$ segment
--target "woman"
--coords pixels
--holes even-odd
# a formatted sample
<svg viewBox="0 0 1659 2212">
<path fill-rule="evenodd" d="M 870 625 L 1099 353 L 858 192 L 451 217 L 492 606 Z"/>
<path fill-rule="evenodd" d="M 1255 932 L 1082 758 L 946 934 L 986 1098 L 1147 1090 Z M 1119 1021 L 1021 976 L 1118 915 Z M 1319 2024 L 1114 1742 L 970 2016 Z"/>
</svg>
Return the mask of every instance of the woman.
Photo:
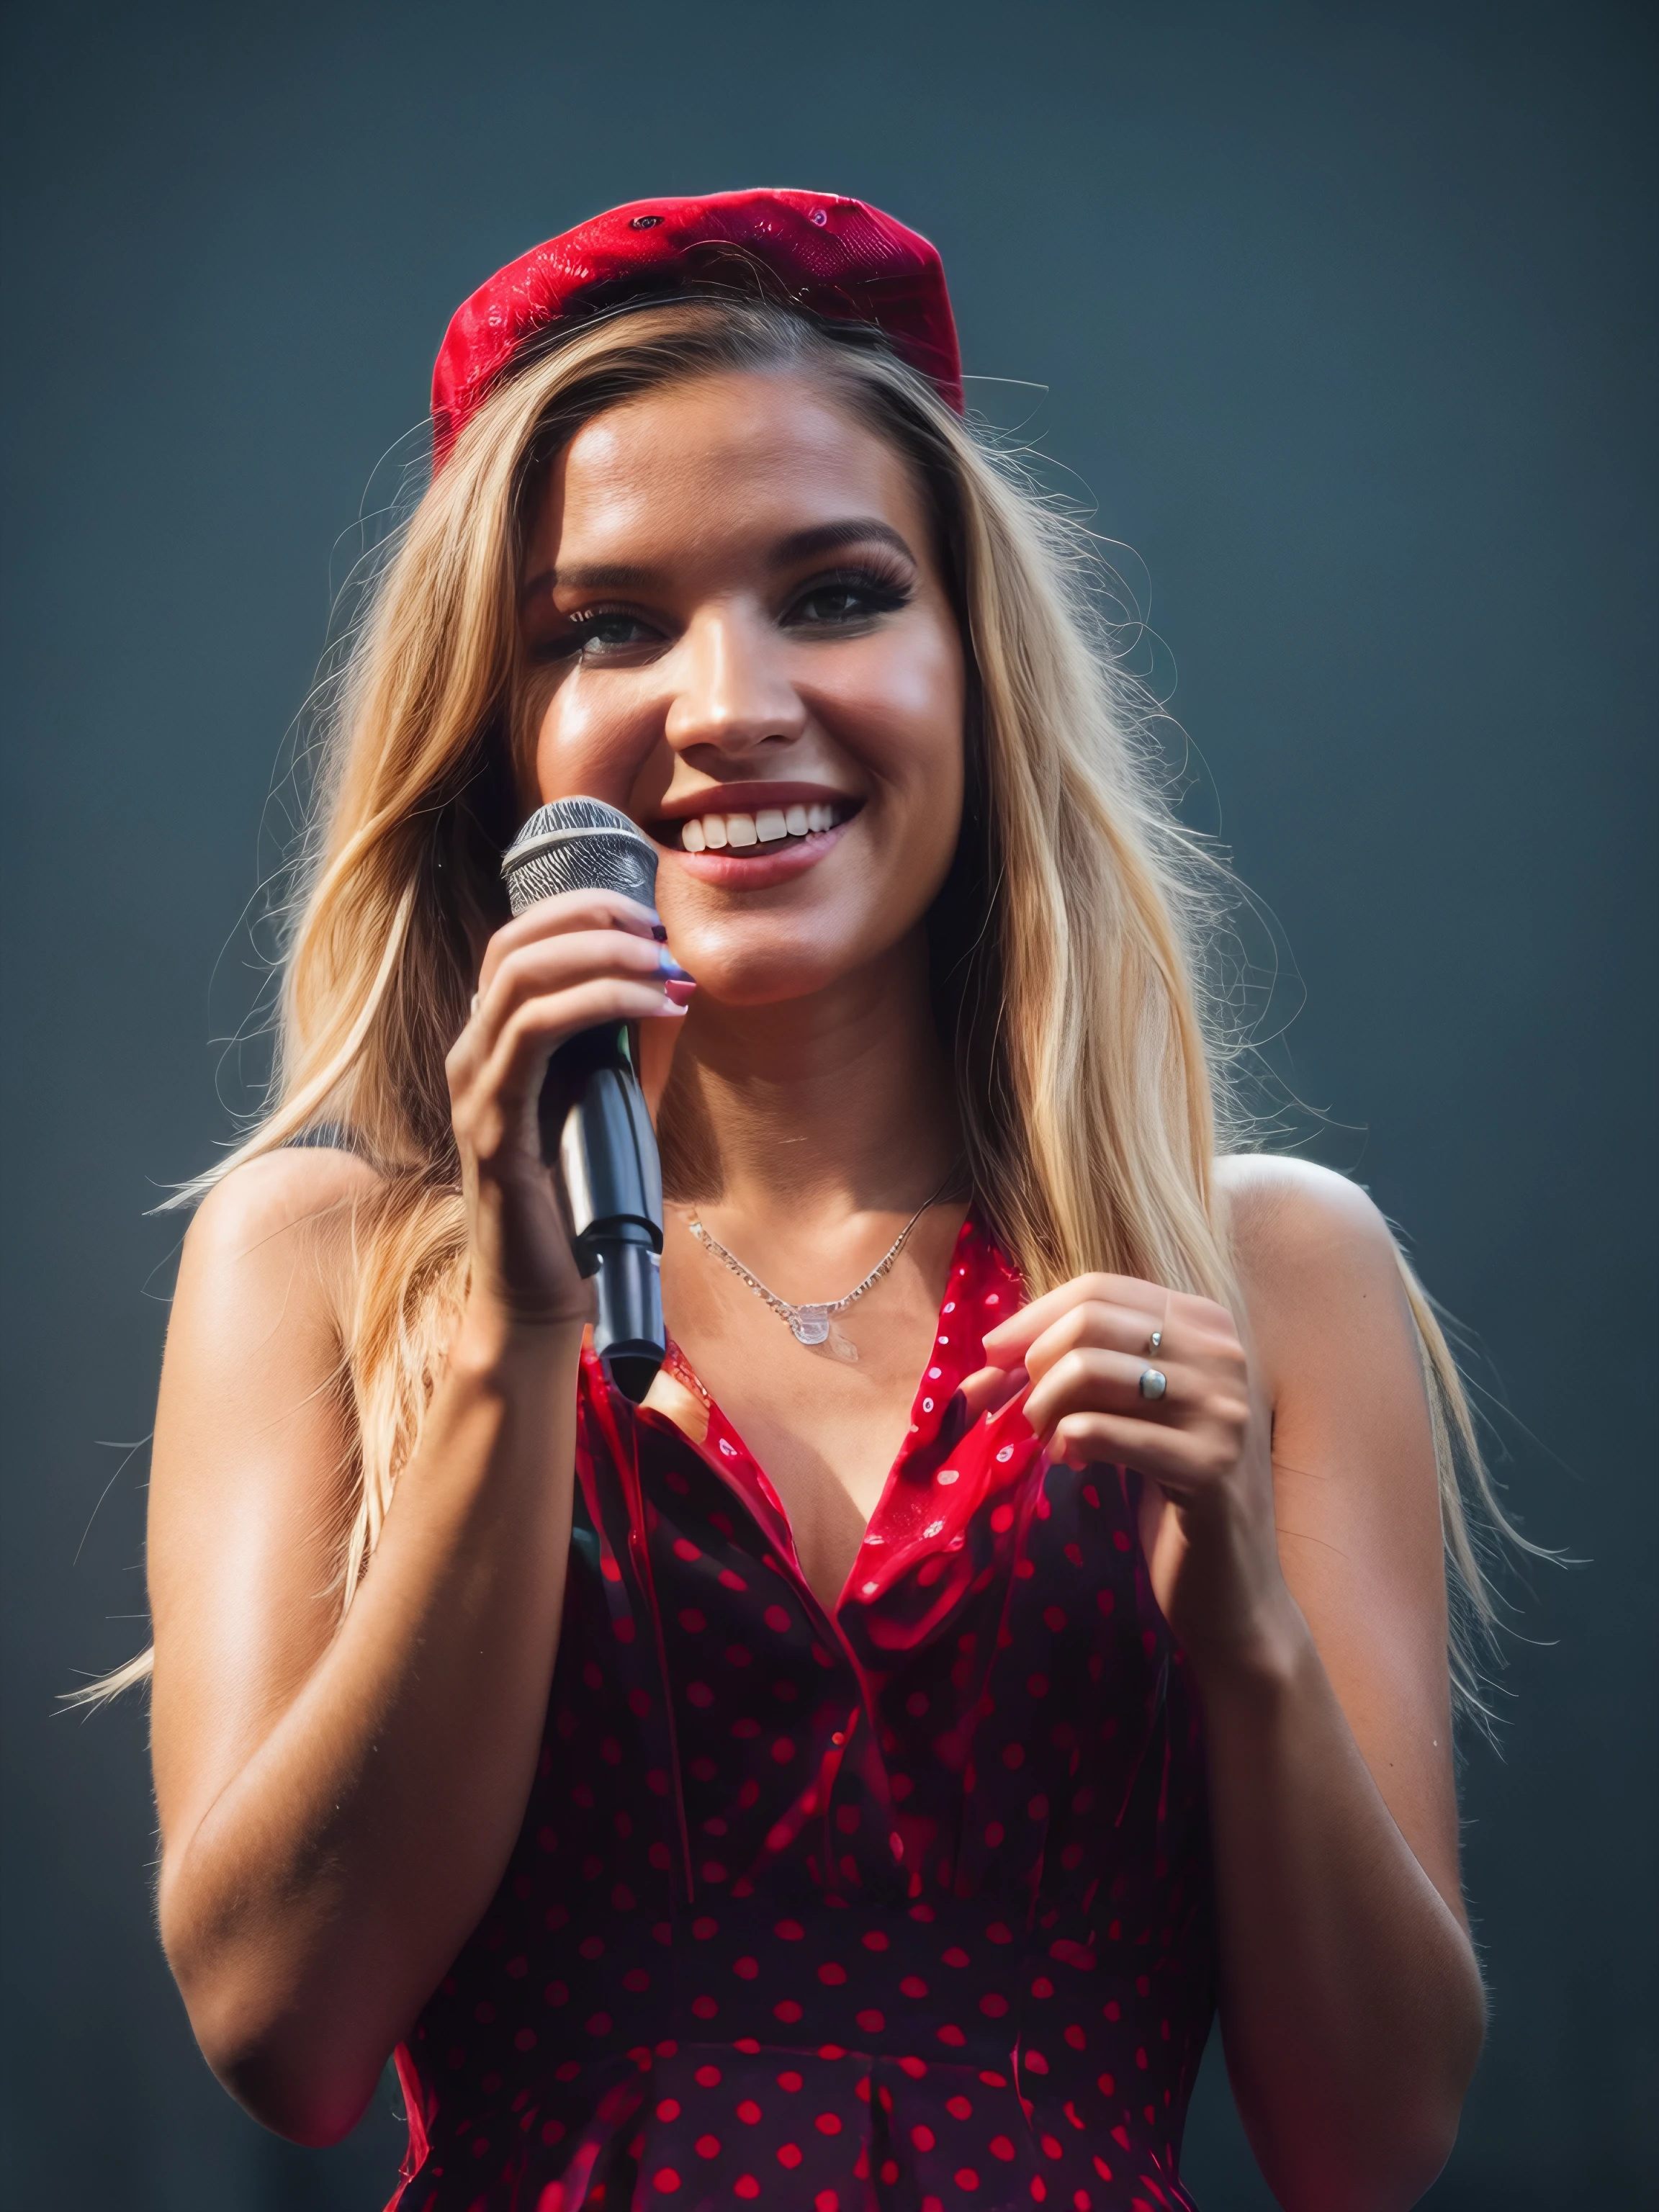
<svg viewBox="0 0 1659 2212">
<path fill-rule="evenodd" d="M 394 2045 L 410 2109 L 406 2209 L 644 2205 L 1179 2207 L 1182 2120 L 1218 1990 L 1231 2075 L 1263 2170 L 1286 2207 L 1406 2206 L 1443 2164 L 1482 2035 L 1482 1993 L 1459 1889 L 1445 1565 L 1479 1604 L 1451 1455 L 1468 1419 L 1447 1350 L 1375 1209 L 1345 1182 L 1294 1163 L 1218 1154 L 1216 1046 L 1201 1004 L 1209 866 L 1167 814 L 1079 592 L 1078 547 L 964 427 L 950 308 L 932 248 L 858 202 L 776 191 L 620 209 L 505 270 L 455 317 L 435 381 L 436 467 L 359 638 L 288 959 L 274 1109 L 205 1196 L 186 1239 L 156 1427 L 150 1550 L 162 1935 L 205 2055 L 250 2111 L 301 2142 L 335 2141 L 358 2118 Z M 636 1410 L 582 1352 L 587 1298 L 538 1139 L 536 1103 L 550 1053 L 597 1023 L 631 1023 L 665 1152 L 666 1365 Z M 605 893 L 568 893 L 507 919 L 499 853 L 537 804 L 582 793 L 624 809 L 659 848 L 659 915 Z"/>
</svg>

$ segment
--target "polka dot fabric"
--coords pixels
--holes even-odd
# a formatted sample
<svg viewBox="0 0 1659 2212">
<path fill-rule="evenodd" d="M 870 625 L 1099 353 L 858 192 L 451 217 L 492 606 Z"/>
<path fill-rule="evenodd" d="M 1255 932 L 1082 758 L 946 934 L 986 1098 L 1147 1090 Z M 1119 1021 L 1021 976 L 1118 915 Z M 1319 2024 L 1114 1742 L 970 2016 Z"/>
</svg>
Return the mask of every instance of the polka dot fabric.
<svg viewBox="0 0 1659 2212">
<path fill-rule="evenodd" d="M 411 2135 L 396 2212 L 578 2212 L 578 2208 L 779 2208 L 781 2212 L 1178 2212 L 1180 2131 L 1213 2004 L 1207 1830 L 1197 1702 L 1150 1590 L 1136 1533 L 1138 1477 L 1049 1465 L 1017 1407 L 969 1425 L 957 1387 L 982 1361 L 982 1334 L 1023 1300 L 1018 1273 L 971 1218 L 962 1231 L 911 1430 L 832 1618 L 807 1588 L 775 1491 L 714 1406 L 700 1444 L 653 1410 L 631 1408 L 585 1364 L 571 1571 L 544 1743 L 523 1831 L 495 1902 L 398 2055 Z"/>
</svg>

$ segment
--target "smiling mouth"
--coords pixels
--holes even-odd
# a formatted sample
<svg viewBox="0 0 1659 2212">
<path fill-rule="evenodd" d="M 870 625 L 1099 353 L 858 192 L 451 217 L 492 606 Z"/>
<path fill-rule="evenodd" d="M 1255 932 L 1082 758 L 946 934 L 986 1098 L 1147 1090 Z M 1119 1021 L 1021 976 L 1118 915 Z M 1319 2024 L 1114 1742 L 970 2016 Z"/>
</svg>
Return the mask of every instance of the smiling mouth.
<svg viewBox="0 0 1659 2212">
<path fill-rule="evenodd" d="M 661 842 L 690 854 L 717 852 L 777 854 L 838 827 L 859 810 L 855 801 L 793 803 L 786 806 L 710 813 L 660 824 Z"/>
</svg>

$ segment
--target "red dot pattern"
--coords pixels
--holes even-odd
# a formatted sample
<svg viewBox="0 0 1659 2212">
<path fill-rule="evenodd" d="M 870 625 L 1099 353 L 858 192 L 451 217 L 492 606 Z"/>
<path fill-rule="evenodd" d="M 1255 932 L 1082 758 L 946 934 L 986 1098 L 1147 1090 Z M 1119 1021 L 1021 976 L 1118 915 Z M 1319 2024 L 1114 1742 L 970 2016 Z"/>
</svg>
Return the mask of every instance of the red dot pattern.
<svg viewBox="0 0 1659 2212">
<path fill-rule="evenodd" d="M 524 1828 L 494 1903 L 398 2055 L 411 2132 L 398 2212 L 561 2212 L 763 2205 L 785 2212 L 1189 2211 L 1177 2174 L 1181 2125 L 1211 2014 L 1212 1942 L 1201 1736 L 1184 1668 L 1151 1595 L 1137 1537 L 1138 1477 L 1048 1465 L 1017 1407 L 969 1425 L 957 1386 L 981 1360 L 982 1334 L 1023 1297 L 1018 1273 L 971 1218 L 961 1235 L 909 1435 L 833 1617 L 805 1586 L 776 1492 L 716 1407 L 701 1448 L 659 1415 L 627 1407 L 585 1364 L 570 1576 L 545 1739 Z"/>
</svg>

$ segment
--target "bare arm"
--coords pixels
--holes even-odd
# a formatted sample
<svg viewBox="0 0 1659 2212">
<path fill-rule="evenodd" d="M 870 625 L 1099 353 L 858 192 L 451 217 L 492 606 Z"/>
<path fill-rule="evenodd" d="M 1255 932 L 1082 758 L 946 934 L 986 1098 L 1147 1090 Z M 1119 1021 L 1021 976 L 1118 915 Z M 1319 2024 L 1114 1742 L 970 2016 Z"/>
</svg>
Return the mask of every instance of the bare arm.
<svg viewBox="0 0 1659 2212">
<path fill-rule="evenodd" d="M 301 1151 L 261 1159 L 232 1177 L 201 1209 L 186 1240 L 158 1409 L 149 1550 L 156 1649 L 153 1741 L 163 1847 L 159 1905 L 163 1940 L 204 2052 L 226 2083 L 265 2123 L 304 2142 L 337 2140 L 363 2110 L 386 2056 L 489 1904 L 515 1839 L 532 1782 L 558 1635 L 572 1510 L 575 1377 L 585 1301 L 537 1144 L 534 1106 L 550 1049 L 593 1021 L 668 1012 L 647 924 L 623 902 L 582 895 L 547 903 L 499 934 L 486 958 L 482 1005 L 450 1059 L 451 1085 L 470 1218 L 470 1285 L 464 1317 L 364 1583 L 342 1622 L 337 1577 L 353 1437 L 340 1387 L 340 1315 L 350 1291 L 349 1209 L 372 1184 L 371 1170 L 341 1154 Z"/>
<path fill-rule="evenodd" d="M 1225 2049 L 1240 2112 L 1264 2171 L 1287 2207 L 1386 2208 L 1412 2203 L 1444 2165 L 1484 2033 L 1484 2000 L 1461 1896 L 1438 1484 L 1413 1327 L 1388 1233 L 1367 1199 L 1339 1181 L 1268 1162 L 1243 1164 L 1235 1199 L 1240 1272 L 1252 1321 L 1260 1392 L 1273 1407 L 1272 1483 L 1285 1593 L 1250 1649 L 1200 1668 L 1209 1724 Z"/>
<path fill-rule="evenodd" d="M 1428 1414 L 1413 1334 L 1387 1231 L 1367 1199 L 1339 1179 L 1289 1163 L 1247 1162 L 1229 1170 L 1237 1261 L 1251 1327 L 1247 1345 L 1221 1307 L 1119 1277 L 1087 1278 L 1052 1294 L 988 1339 L 988 1356 L 1036 1377 L 1027 1412 L 1069 1458 L 1124 1461 L 1149 1474 L 1142 1529 L 1158 1601 L 1188 1653 L 1207 1712 L 1224 2043 L 1240 2111 L 1266 2176 L 1288 2212 L 1400 2212 L 1425 2190 L 1448 2156 L 1483 2033 L 1484 2002 L 1459 1893 L 1438 1496 Z M 1161 1328 L 1168 1397 L 1148 1404 L 1137 1389 L 1151 1330 Z"/>
</svg>

